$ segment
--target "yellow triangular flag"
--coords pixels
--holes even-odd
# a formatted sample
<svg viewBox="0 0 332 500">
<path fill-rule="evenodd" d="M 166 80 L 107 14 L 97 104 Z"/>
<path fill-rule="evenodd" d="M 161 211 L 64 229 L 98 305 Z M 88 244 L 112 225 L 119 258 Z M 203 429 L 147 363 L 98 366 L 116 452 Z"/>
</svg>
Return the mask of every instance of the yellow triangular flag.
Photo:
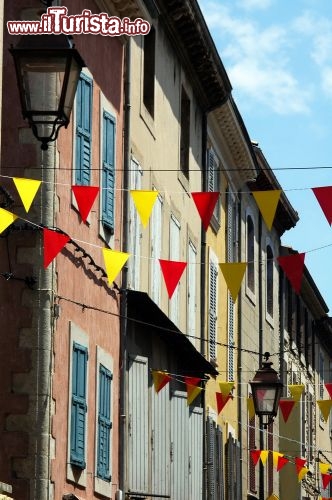
<svg viewBox="0 0 332 500">
<path fill-rule="evenodd" d="M 42 181 L 37 180 L 21 178 L 13 178 L 14 183 L 19 194 L 22 202 L 27 213 L 28 212 L 34 199 Z"/>
<path fill-rule="evenodd" d="M 303 467 L 298 474 L 298 481 L 300 482 L 309 471 L 309 468 Z"/>
<path fill-rule="evenodd" d="M 130 193 L 140 217 L 143 227 L 146 227 L 152 211 L 153 207 L 158 195 L 158 191 L 131 190 Z"/>
<path fill-rule="evenodd" d="M 320 409 L 322 415 L 325 421 L 327 421 L 328 420 L 332 405 L 332 400 L 317 400 L 317 403 Z"/>
<path fill-rule="evenodd" d="M 305 387 L 305 385 L 303 384 L 295 384 L 293 385 L 288 385 L 288 387 L 294 401 L 299 402 L 300 400 Z"/>
<path fill-rule="evenodd" d="M 253 399 L 248 397 L 247 400 L 247 404 L 249 419 L 251 419 L 255 417 L 255 411 Z"/>
<path fill-rule="evenodd" d="M 19 217 L 16 215 L 4 209 L 0 208 L 0 233 L 1 233 Z"/>
<path fill-rule="evenodd" d="M 279 497 L 274 494 L 272 494 L 266 499 L 269 500 L 279 500 Z"/>
<path fill-rule="evenodd" d="M 219 383 L 221 394 L 225 397 L 227 397 L 230 393 L 234 387 L 234 382 L 221 382 Z"/>
<path fill-rule="evenodd" d="M 196 398 L 201 392 L 203 388 L 195 386 L 187 385 L 187 405 L 189 406 Z"/>
<path fill-rule="evenodd" d="M 321 474 L 327 474 L 329 471 L 331 466 L 329 465 L 331 464 L 327 464 L 319 462 L 319 469 Z"/>
<path fill-rule="evenodd" d="M 273 463 L 276 468 L 278 467 L 278 461 L 279 457 L 282 457 L 285 456 L 281 453 L 274 451 L 272 452 L 273 456 Z"/>
<path fill-rule="evenodd" d="M 158 393 L 171 379 L 171 377 L 167 372 L 155 370 L 151 370 L 155 391 Z"/>
<path fill-rule="evenodd" d="M 246 270 L 247 264 L 246 262 L 241 262 L 239 263 L 219 263 L 219 266 L 223 275 L 233 300 L 235 302 L 240 289 L 243 277 Z"/>
<path fill-rule="evenodd" d="M 266 462 L 268 457 L 269 451 L 270 450 L 262 450 L 261 453 L 260 458 L 263 465 L 265 465 Z"/>
<path fill-rule="evenodd" d="M 117 276 L 126 262 L 130 255 L 130 254 L 112 250 L 110 249 L 103 249 L 103 253 L 108 281 L 111 285 Z"/>
<path fill-rule="evenodd" d="M 256 191 L 252 193 L 261 213 L 266 225 L 269 230 L 271 230 L 276 211 L 281 194 L 281 190 L 271 190 L 267 191 Z"/>
</svg>

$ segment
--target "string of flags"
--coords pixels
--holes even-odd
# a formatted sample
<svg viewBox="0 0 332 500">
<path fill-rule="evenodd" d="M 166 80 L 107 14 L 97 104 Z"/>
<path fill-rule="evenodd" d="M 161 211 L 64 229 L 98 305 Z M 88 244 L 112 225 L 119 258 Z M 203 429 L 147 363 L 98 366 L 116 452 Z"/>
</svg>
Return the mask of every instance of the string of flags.
<svg viewBox="0 0 332 500">
<path fill-rule="evenodd" d="M 305 253 L 300 253 L 277 257 L 277 261 L 289 280 L 296 293 L 300 292 L 304 266 Z M 271 230 L 282 190 L 252 191 L 254 198 L 261 213 L 267 227 Z M 247 262 L 238 262 L 234 263 L 219 263 L 219 266 L 234 302 L 236 301 L 247 266 Z M 203 229 L 207 230 L 215 207 L 219 197 L 220 192 L 192 192 L 191 196 L 201 218 Z M 44 266 L 46 269 L 71 238 L 64 233 L 44 228 Z M 159 193 L 159 191 L 131 190 L 130 194 L 144 228 L 147 226 L 154 205 Z M 170 300 L 187 265 L 187 262 L 159 259 L 161 270 Z M 86 221 L 100 190 L 97 186 L 76 186 L 71 186 L 82 221 Z M 42 181 L 22 178 L 12 178 L 26 212 L 28 212 L 38 191 Z M 109 283 L 113 282 L 130 256 L 128 253 L 107 249 L 102 249 Z M 329 224 L 332 225 L 332 186 L 311 188 Z M 18 216 L 0 207 L 0 234 L 16 220 Z"/>
<path fill-rule="evenodd" d="M 307 466 L 307 460 L 300 457 L 291 457 L 277 451 L 269 450 L 262 450 L 252 449 L 250 452 L 251 459 L 255 467 L 260 461 L 265 467 L 268 457 L 272 455 L 273 464 L 277 472 L 283 469 L 285 465 L 289 463 L 295 465 L 295 469 L 297 476 L 299 482 L 303 480 L 306 475 L 310 470 Z M 331 464 L 319 462 L 319 471 L 321 475 L 322 489 L 326 489 L 332 480 L 332 468 Z M 323 500 L 327 497 L 320 497 Z"/>
<path fill-rule="evenodd" d="M 153 382 L 156 393 L 159 393 L 172 379 L 179 380 L 179 377 L 182 377 L 187 389 L 187 404 L 191 405 L 203 389 L 200 385 L 201 382 L 205 382 L 208 380 L 196 377 L 188 377 L 180 375 L 173 375 L 161 370 L 151 370 Z M 280 398 L 279 405 L 284 422 L 286 423 L 295 405 L 299 403 L 305 388 L 305 384 L 289 384 L 288 388 L 291 394 L 291 398 Z M 235 399 L 232 393 L 236 382 L 222 381 L 218 383 L 221 392 L 215 392 L 217 414 L 219 415 L 229 401 Z M 329 400 L 317 400 L 316 402 L 325 421 L 328 420 L 332 406 L 332 383 L 324 383 L 325 386 L 330 396 Z M 253 399 L 250 396 L 247 400 L 247 406 L 249 419 L 252 419 L 255 415 Z M 260 395 L 263 397 L 263 393 Z"/>
</svg>

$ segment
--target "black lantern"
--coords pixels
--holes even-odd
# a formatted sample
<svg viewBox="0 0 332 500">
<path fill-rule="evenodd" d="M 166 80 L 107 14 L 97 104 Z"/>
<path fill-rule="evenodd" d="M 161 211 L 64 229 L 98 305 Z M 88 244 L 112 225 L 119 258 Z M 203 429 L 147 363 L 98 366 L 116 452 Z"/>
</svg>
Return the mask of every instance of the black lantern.
<svg viewBox="0 0 332 500">
<path fill-rule="evenodd" d="M 27 119 L 35 137 L 42 143 L 41 148 L 46 150 L 50 141 L 56 140 L 60 127 L 68 126 L 72 107 L 81 70 L 85 65 L 77 50 L 73 46 L 68 37 L 62 34 L 58 35 L 48 34 L 50 35 L 23 35 L 18 44 L 10 49 L 14 59 L 23 117 Z"/>
<path fill-rule="evenodd" d="M 256 415 L 260 418 L 262 423 L 265 428 L 272 422 L 277 413 L 283 385 L 278 376 L 278 374 L 272 367 L 273 363 L 269 361 L 270 353 L 266 352 L 264 355 L 265 360 L 262 365 L 262 366 L 256 373 L 253 380 L 250 382 L 255 411 Z"/>
</svg>

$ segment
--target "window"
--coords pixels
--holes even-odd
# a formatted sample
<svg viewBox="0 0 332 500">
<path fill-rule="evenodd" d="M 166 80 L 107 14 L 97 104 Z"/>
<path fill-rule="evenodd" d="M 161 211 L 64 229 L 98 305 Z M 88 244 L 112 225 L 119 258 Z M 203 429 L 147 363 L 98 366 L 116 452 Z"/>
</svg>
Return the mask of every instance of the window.
<svg viewBox="0 0 332 500">
<path fill-rule="evenodd" d="M 91 144 L 92 122 L 92 80 L 82 73 L 78 83 L 76 95 L 76 135 L 75 140 L 76 144 L 75 151 L 75 185 L 90 185 L 91 163 Z"/>
<path fill-rule="evenodd" d="M 254 295 L 255 292 L 255 237 L 254 226 L 253 222 L 252 217 L 248 215 L 247 218 L 247 286 Z"/>
<path fill-rule="evenodd" d="M 217 296 L 218 290 L 218 262 L 217 258 L 214 253 L 210 249 L 209 258 L 209 284 L 208 325 L 208 336 L 209 356 L 210 360 L 216 360 L 217 356 L 216 350 L 217 330 L 217 306 L 218 300 Z"/>
<path fill-rule="evenodd" d="M 141 261 L 140 254 L 140 249 L 141 231 L 139 215 L 134 203 L 131 199 L 130 208 L 130 214 L 128 223 L 129 225 L 129 252 L 131 253 L 131 257 L 129 261 L 128 284 L 129 288 L 136 290 L 139 290 L 140 286 L 140 265 Z M 131 160 L 130 187 L 131 190 L 140 190 L 141 188 L 142 170 L 137 161 L 132 158 Z"/>
<path fill-rule="evenodd" d="M 227 191 L 227 262 L 237 262 L 237 221 L 236 202 L 234 197 L 231 192 Z M 229 381 L 234 381 L 234 347 L 235 343 L 234 339 L 235 325 L 234 303 L 229 291 L 228 293 L 228 347 L 227 351 L 228 371 L 227 376 Z"/>
<path fill-rule="evenodd" d="M 183 174 L 189 179 L 189 156 L 190 134 L 190 101 L 183 87 L 182 86 L 181 97 L 181 107 L 180 114 L 181 112 L 180 123 L 180 161 L 180 168 Z"/>
<path fill-rule="evenodd" d="M 104 111 L 103 114 L 103 135 L 102 142 L 103 140 L 102 159 L 102 222 L 113 235 L 114 233 L 114 208 L 115 186 L 115 120 L 113 116 Z"/>
<path fill-rule="evenodd" d="M 86 347 L 75 342 L 73 343 L 72 360 L 72 379 L 71 412 L 70 450 L 70 463 L 82 469 L 86 468 L 85 457 L 85 446 L 87 399 L 87 368 L 88 352 Z"/>
<path fill-rule="evenodd" d="M 158 305 L 160 305 L 161 277 L 161 273 L 160 266 L 158 260 L 161 256 L 162 236 L 162 212 L 163 200 L 159 194 L 152 210 L 150 226 L 151 236 L 151 284 L 150 282 L 151 290 L 151 296 L 154 302 Z"/>
<path fill-rule="evenodd" d="M 273 269 L 274 265 L 273 258 L 273 252 L 271 246 L 267 244 L 266 253 L 266 310 L 269 316 L 273 319 L 273 309 L 274 305 L 273 300 L 274 285 L 273 274 Z"/>
<path fill-rule="evenodd" d="M 112 374 L 107 368 L 100 364 L 99 367 L 99 390 L 98 413 L 98 423 L 97 460 L 97 476 L 106 481 L 110 481 L 111 477 L 110 472 L 110 438 L 112 425 L 111 418 L 111 388 Z"/>
<path fill-rule="evenodd" d="M 219 160 L 215 152 L 212 147 L 207 150 L 207 159 L 208 181 L 208 192 L 220 192 L 220 184 L 221 180 L 220 175 Z M 220 195 L 214 209 L 213 216 L 216 222 L 220 225 L 220 214 L 221 200 Z"/>
<path fill-rule="evenodd" d="M 195 247 L 191 241 L 189 241 L 188 250 L 188 269 L 187 273 L 188 279 L 188 299 L 187 322 L 187 332 L 189 336 L 189 339 L 195 346 L 196 342 L 195 336 L 196 334 L 196 262 L 197 252 Z"/>
<path fill-rule="evenodd" d="M 175 261 L 179 261 L 180 257 L 180 223 L 172 213 L 170 220 L 170 260 Z M 179 282 L 170 300 L 170 318 L 174 324 L 179 325 L 179 308 L 180 288 L 180 284 Z"/>
<path fill-rule="evenodd" d="M 320 352 L 319 355 L 319 399 L 323 400 L 324 398 L 324 357 L 322 352 Z"/>
<path fill-rule="evenodd" d="M 144 60 L 143 67 L 143 102 L 146 108 L 152 117 L 154 117 L 154 108 L 155 100 L 154 96 L 155 78 L 155 31 L 153 27 L 151 27 L 150 32 L 142 37 L 143 39 Z"/>
</svg>

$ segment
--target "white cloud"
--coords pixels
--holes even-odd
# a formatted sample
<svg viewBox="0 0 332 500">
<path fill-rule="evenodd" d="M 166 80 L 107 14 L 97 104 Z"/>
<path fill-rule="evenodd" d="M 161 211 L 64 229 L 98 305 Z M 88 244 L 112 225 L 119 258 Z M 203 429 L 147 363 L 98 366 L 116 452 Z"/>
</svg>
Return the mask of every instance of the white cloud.
<svg viewBox="0 0 332 500">
<path fill-rule="evenodd" d="M 328 95 L 332 96 L 332 67 L 325 67 L 323 71 L 322 72 L 322 87 L 324 92 Z"/>
<path fill-rule="evenodd" d="M 237 2 L 237 5 L 246 10 L 257 9 L 265 9 L 271 6 L 273 2 L 273 0 L 241 0 Z"/>
<path fill-rule="evenodd" d="M 215 2 L 202 2 L 204 9 L 203 11 L 209 26 L 227 35 L 227 43 L 221 47 L 221 57 L 228 71 L 233 88 L 241 91 L 243 95 L 271 109 L 275 112 L 281 114 L 306 113 L 310 112 L 309 103 L 312 97 L 311 90 L 305 81 L 305 85 L 297 79 L 289 62 L 289 52 L 292 41 L 287 28 L 279 25 L 272 25 L 262 30 L 254 20 L 235 17 L 227 7 L 221 6 Z"/>
</svg>

